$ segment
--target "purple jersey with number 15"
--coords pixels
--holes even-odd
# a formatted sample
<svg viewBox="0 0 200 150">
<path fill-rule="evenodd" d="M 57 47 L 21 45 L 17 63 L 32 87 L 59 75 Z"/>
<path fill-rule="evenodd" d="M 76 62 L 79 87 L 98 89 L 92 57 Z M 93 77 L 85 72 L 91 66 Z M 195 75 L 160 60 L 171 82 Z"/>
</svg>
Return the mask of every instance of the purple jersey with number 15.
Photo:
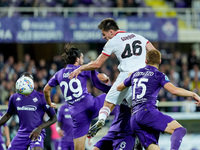
<svg viewBox="0 0 200 150">
<path fill-rule="evenodd" d="M 160 90 L 165 84 L 169 82 L 169 80 L 167 76 L 163 73 L 159 72 L 157 68 L 152 66 L 147 65 L 146 67 L 142 68 L 135 72 L 128 78 L 124 81 L 124 85 L 128 87 L 132 85 L 132 99 L 133 113 L 135 113 L 140 110 L 144 107 L 147 107 L 156 108 L 156 102 L 158 94 Z"/>
</svg>

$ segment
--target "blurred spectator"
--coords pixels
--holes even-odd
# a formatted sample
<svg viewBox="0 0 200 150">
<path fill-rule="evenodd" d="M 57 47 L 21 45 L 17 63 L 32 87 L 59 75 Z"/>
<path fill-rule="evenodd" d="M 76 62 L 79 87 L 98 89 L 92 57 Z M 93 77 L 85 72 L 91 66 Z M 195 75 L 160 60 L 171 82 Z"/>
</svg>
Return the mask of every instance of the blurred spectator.
<svg viewBox="0 0 200 150">
<path fill-rule="evenodd" d="M 33 0 L 32 5 L 32 7 L 44 7 L 45 5 L 44 1 L 42 0 Z"/>
<path fill-rule="evenodd" d="M 191 90 L 195 92 L 200 95 L 200 80 L 196 74 L 195 77 L 192 79 L 191 84 Z"/>
<path fill-rule="evenodd" d="M 187 64 L 183 64 L 180 72 L 178 73 L 180 73 L 180 77 L 181 81 L 185 80 L 185 77 L 186 79 L 189 75 L 188 66 Z"/>
<path fill-rule="evenodd" d="M 77 5 L 77 0 L 63 0 L 63 7 L 76 7 Z"/>
<path fill-rule="evenodd" d="M 39 62 L 38 68 L 39 70 L 46 69 L 47 68 L 46 61 L 44 59 L 40 59 Z"/>
<path fill-rule="evenodd" d="M 31 58 L 29 54 L 25 54 L 24 57 L 24 62 L 23 62 L 25 70 L 27 70 L 31 60 Z"/>
<path fill-rule="evenodd" d="M 189 75 L 191 79 L 194 79 L 196 76 L 199 80 L 200 78 L 200 73 L 199 66 L 196 64 L 194 64 L 193 67 L 193 69 L 189 71 Z"/>
<path fill-rule="evenodd" d="M 172 67 L 169 73 L 169 76 L 168 76 L 170 80 L 175 86 L 179 86 L 180 78 L 180 76 L 178 72 L 176 72 Z"/>
<path fill-rule="evenodd" d="M 93 4 L 93 0 L 79 0 L 79 6 L 89 6 Z"/>
<path fill-rule="evenodd" d="M 52 63 L 49 71 L 49 78 L 51 78 L 57 71 L 57 65 L 54 63 Z"/>
<path fill-rule="evenodd" d="M 118 9 L 123 8 L 124 8 L 125 4 L 124 5 L 124 0 L 116 0 L 115 3 L 115 7 L 120 8 Z M 120 12 L 120 10 L 118 14 L 119 18 L 121 16 L 126 16 L 126 13 L 124 12 Z"/>
<path fill-rule="evenodd" d="M 19 4 L 19 7 L 32 7 L 32 2 L 31 4 L 30 0 L 21 0 Z M 20 13 L 22 14 L 20 15 L 25 16 L 33 16 L 33 12 L 29 12 L 25 11 Z"/>
<path fill-rule="evenodd" d="M 4 58 L 3 54 L 0 54 L 0 71 L 1 71 L 4 65 Z"/>
<path fill-rule="evenodd" d="M 8 0 L 0 0 L 0 7 L 8 7 L 9 5 Z"/>
<path fill-rule="evenodd" d="M 123 7 L 134 7 L 137 8 L 135 7 L 140 7 L 140 2 L 141 4 L 140 0 L 125 0 L 125 6 Z M 137 12 L 127 12 L 126 15 L 129 16 L 133 16 L 137 15 Z"/>
<path fill-rule="evenodd" d="M 95 7 L 113 7 L 114 5 L 114 4 L 113 0 L 93 0 L 93 3 Z"/>
<path fill-rule="evenodd" d="M 188 57 L 188 69 L 191 70 L 195 64 L 199 65 L 200 61 L 199 59 L 198 61 L 198 58 L 196 54 L 196 51 L 194 50 L 192 50 Z"/>
<path fill-rule="evenodd" d="M 59 95 L 59 93 L 55 93 L 52 97 L 52 101 L 57 104 L 61 103 L 61 99 Z"/>
</svg>

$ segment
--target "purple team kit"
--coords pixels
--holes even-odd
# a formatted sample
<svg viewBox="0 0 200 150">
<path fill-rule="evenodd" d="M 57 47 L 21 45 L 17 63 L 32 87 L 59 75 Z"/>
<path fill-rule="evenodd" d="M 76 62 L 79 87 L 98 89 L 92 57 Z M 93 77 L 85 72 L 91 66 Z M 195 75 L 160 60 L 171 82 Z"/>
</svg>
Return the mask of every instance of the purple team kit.
<svg viewBox="0 0 200 150">
<path fill-rule="evenodd" d="M 106 149 L 112 150 L 110 149 L 117 150 L 129 150 L 133 149 L 133 148 L 135 141 L 135 136 L 130 126 L 131 109 L 126 105 L 124 104 L 120 104 L 122 105 L 116 105 L 114 110 L 113 111 L 115 116 L 107 134 L 99 141 L 95 144 L 95 146 L 102 150 L 108 150 Z"/>
<path fill-rule="evenodd" d="M 60 122 L 62 126 L 61 127 L 61 128 L 64 132 L 64 136 L 60 139 L 59 144 L 59 148 L 57 149 L 66 150 L 74 150 L 73 135 L 73 124 L 70 112 L 69 113 L 69 108 L 68 104 L 64 103 L 66 104 L 64 104 L 59 108 L 58 115 L 58 122 Z"/>
<path fill-rule="evenodd" d="M 11 115 L 15 113 L 18 115 L 19 119 L 19 128 L 17 134 L 12 141 L 10 147 L 9 145 L 9 150 L 17 150 L 26 149 L 30 144 L 30 148 L 32 148 L 38 146 L 44 148 L 44 144 L 43 144 L 45 136 L 45 130 L 43 129 L 37 141 L 32 141 L 29 137 L 30 133 L 36 128 L 43 123 L 43 117 L 45 112 L 50 116 L 52 116 L 56 114 L 55 110 L 48 105 L 47 105 L 45 100 L 44 95 L 34 90 L 33 91 L 28 97 L 24 95 L 16 93 L 11 96 L 9 100 L 9 106 L 7 112 L 7 113 Z"/>
<path fill-rule="evenodd" d="M 67 67 L 60 70 L 49 80 L 48 85 L 52 87 L 59 85 L 61 89 L 64 96 L 65 100 L 69 105 L 69 109 L 73 120 L 74 138 L 78 138 L 87 134 L 90 124 L 93 119 L 97 117 L 100 109 L 103 105 L 105 98 L 106 94 L 102 94 L 96 97 L 93 97 L 89 92 L 88 94 L 87 85 L 87 80 L 90 79 L 93 85 L 104 92 L 108 92 L 110 88 L 110 86 L 104 84 L 98 80 L 97 76 L 98 72 L 94 71 L 83 71 L 78 75 L 77 79 L 74 78 L 70 80 L 68 77 L 71 72 L 79 67 L 68 63 Z"/>
<path fill-rule="evenodd" d="M 158 144 L 159 133 L 164 131 L 167 126 L 168 123 L 174 120 L 174 119 L 160 112 L 157 108 L 156 103 L 158 94 L 160 90 L 166 83 L 170 82 L 167 76 L 164 74 L 158 71 L 159 70 L 155 67 L 147 65 L 146 67 L 142 68 L 135 72 L 128 78 L 124 81 L 124 85 L 128 87 L 132 86 L 133 91 L 132 104 L 133 109 L 132 110 L 131 124 L 132 128 L 133 129 L 145 148 L 149 146 L 152 142 L 153 139 L 154 143 Z M 147 135 L 151 140 L 146 139 L 144 135 Z M 142 128 L 142 126 L 148 127 L 148 129 L 146 128 Z"/>
</svg>

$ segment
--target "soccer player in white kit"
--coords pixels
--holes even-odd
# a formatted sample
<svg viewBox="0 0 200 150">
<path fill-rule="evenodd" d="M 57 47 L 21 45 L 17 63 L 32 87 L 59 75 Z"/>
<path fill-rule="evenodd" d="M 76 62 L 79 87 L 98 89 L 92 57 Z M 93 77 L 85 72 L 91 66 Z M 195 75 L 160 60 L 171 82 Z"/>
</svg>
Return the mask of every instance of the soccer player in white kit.
<svg viewBox="0 0 200 150">
<path fill-rule="evenodd" d="M 131 88 L 127 88 L 127 89 L 121 92 L 117 91 L 117 85 L 124 81 L 128 76 L 131 73 L 145 66 L 145 62 L 146 54 L 147 51 L 155 48 L 147 39 L 140 35 L 133 33 L 128 33 L 124 31 L 119 30 L 119 28 L 117 24 L 114 19 L 110 18 L 105 18 L 107 19 L 102 20 L 98 27 L 102 32 L 103 38 L 107 40 L 107 42 L 104 47 L 101 54 L 100 54 L 96 60 L 89 63 L 80 67 L 72 72 L 69 76 L 70 79 L 74 78 L 72 77 L 77 77 L 82 71 L 87 70 L 92 70 L 100 68 L 103 64 L 109 57 L 112 53 L 114 53 L 119 61 L 118 69 L 120 72 L 116 80 L 112 86 L 105 99 L 104 105 L 99 112 L 99 119 L 98 123 L 101 119 L 101 122 L 103 125 L 107 117 L 113 109 L 114 109 L 115 105 L 120 105 L 124 98 L 126 98 L 131 107 Z"/>
</svg>

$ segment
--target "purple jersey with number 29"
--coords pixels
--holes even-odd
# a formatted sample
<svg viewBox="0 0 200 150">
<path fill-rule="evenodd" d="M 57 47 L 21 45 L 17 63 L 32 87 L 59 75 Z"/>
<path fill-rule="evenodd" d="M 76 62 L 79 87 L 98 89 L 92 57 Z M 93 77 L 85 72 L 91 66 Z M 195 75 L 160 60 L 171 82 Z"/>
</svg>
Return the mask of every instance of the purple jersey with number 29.
<svg viewBox="0 0 200 150">
<path fill-rule="evenodd" d="M 82 136 L 87 134 L 90 124 L 93 119 L 98 116 L 98 113 L 104 102 L 106 94 L 102 94 L 96 97 L 93 97 L 87 90 L 87 80 L 90 79 L 93 85 L 94 86 L 104 92 L 108 92 L 110 88 L 110 86 L 106 85 L 99 81 L 98 77 L 97 76 L 98 72 L 96 71 L 83 71 L 78 75 L 77 79 L 74 78 L 70 80 L 68 77 L 71 72 L 79 67 L 68 63 L 67 67 L 60 70 L 49 80 L 48 85 L 52 87 L 59 85 L 61 89 L 64 96 L 65 100 L 69 105 L 69 109 L 73 120 L 74 138 L 78 138 Z"/>
</svg>

